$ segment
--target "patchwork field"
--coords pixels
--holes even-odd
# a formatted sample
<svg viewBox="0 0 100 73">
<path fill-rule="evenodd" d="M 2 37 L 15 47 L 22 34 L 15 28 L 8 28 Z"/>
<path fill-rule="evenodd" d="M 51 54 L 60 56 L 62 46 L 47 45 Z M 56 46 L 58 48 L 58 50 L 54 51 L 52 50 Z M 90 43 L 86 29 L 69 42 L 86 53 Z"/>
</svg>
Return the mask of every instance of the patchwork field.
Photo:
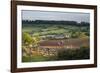
<svg viewBox="0 0 100 73">
<path fill-rule="evenodd" d="M 89 26 L 72 25 L 55 24 L 23 24 L 22 29 L 22 42 L 23 40 L 22 47 L 22 53 L 23 57 L 22 58 L 22 62 L 31 62 L 48 61 L 65 60 L 76 60 L 85 59 L 89 59 L 89 55 L 90 51 L 89 53 L 90 48 L 89 43 Z"/>
</svg>

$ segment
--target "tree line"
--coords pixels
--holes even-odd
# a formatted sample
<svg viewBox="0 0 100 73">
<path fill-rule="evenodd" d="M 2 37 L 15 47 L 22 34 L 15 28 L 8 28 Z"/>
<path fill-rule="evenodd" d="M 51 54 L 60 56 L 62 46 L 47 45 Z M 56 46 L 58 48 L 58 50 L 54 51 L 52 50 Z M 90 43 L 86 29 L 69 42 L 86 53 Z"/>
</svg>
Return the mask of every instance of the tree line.
<svg viewBox="0 0 100 73">
<path fill-rule="evenodd" d="M 62 21 L 50 20 L 22 20 L 22 22 L 23 26 L 31 26 L 35 24 L 57 24 L 61 25 L 59 24 L 63 25 L 67 25 L 80 26 L 87 26 L 91 25 L 87 22 L 82 22 L 78 23 L 77 21 Z M 29 24 L 30 24 L 31 25 L 29 25 Z"/>
</svg>

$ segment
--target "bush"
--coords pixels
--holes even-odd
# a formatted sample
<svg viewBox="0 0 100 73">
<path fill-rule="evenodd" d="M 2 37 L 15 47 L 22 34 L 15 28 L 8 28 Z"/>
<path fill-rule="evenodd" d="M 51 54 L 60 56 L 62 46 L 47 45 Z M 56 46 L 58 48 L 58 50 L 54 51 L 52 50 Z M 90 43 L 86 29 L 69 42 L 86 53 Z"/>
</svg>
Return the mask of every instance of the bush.
<svg viewBox="0 0 100 73">
<path fill-rule="evenodd" d="M 83 47 L 79 49 L 73 49 L 75 50 L 70 49 L 64 50 L 58 52 L 58 56 L 57 60 L 76 60 L 85 59 L 89 59 L 90 55 L 89 48 L 83 48 Z"/>
</svg>

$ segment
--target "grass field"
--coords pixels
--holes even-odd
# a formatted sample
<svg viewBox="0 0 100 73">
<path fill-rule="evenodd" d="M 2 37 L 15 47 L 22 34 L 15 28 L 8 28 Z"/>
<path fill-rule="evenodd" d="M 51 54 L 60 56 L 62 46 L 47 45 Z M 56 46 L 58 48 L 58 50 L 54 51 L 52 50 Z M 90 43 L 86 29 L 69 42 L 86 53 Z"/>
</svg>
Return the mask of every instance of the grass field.
<svg viewBox="0 0 100 73">
<path fill-rule="evenodd" d="M 77 36 L 79 36 L 79 34 L 83 34 L 82 33 L 86 35 L 87 36 L 89 36 L 89 29 L 88 28 L 90 27 L 84 26 L 81 27 L 77 26 L 63 25 L 59 25 L 55 24 L 50 26 L 50 24 L 45 24 L 47 25 L 43 24 L 37 24 L 39 25 L 35 24 L 37 25 L 33 24 L 35 25 L 31 27 L 24 27 L 22 28 L 22 32 L 26 32 L 31 34 L 32 35 L 36 35 L 36 34 L 45 36 L 44 35 L 58 34 L 59 36 L 59 34 L 62 35 L 70 35 L 70 37 L 72 37 L 76 35 Z"/>
</svg>

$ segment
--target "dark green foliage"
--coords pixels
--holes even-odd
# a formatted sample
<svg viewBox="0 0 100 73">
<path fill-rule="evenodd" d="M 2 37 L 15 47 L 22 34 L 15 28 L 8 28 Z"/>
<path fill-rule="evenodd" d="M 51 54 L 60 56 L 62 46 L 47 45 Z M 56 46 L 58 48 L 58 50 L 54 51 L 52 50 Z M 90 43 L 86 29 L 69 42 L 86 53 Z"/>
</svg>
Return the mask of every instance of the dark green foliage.
<svg viewBox="0 0 100 73">
<path fill-rule="evenodd" d="M 58 24 L 66 25 L 79 26 L 89 26 L 89 23 L 85 22 L 78 23 L 75 21 L 58 21 L 46 20 L 37 20 L 33 21 L 27 20 L 22 20 L 22 24 L 25 24 L 23 26 L 34 26 L 34 24 L 51 24 L 49 25 L 53 24 L 51 25 L 55 24 L 60 25 Z M 27 24 L 28 24 L 29 25 L 27 25 Z"/>
<path fill-rule="evenodd" d="M 83 47 L 79 49 L 73 49 L 75 50 L 70 49 L 59 51 L 58 56 L 58 60 L 76 60 L 85 59 L 89 59 L 90 53 L 88 52 L 90 52 L 88 48 L 85 48 Z"/>
</svg>

